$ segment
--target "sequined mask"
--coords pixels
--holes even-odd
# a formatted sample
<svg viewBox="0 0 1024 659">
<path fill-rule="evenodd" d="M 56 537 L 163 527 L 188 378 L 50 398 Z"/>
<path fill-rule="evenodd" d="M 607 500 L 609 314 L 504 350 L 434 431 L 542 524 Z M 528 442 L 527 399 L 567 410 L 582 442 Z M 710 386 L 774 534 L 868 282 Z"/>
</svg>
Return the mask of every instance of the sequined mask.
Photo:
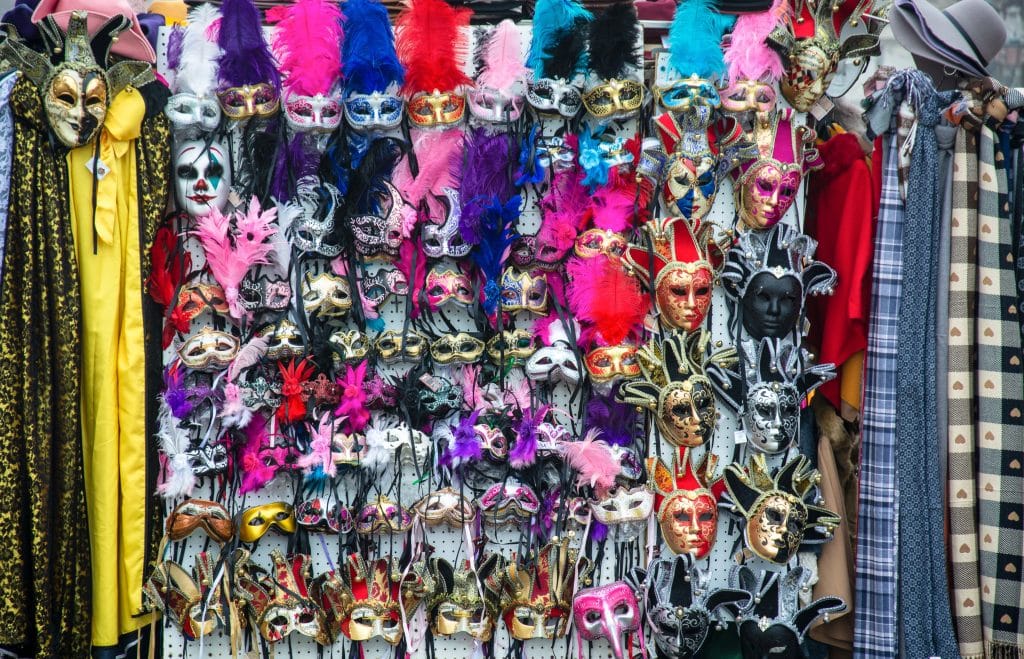
<svg viewBox="0 0 1024 659">
<path fill-rule="evenodd" d="M 288 231 L 288 236 L 295 248 L 300 251 L 332 258 L 341 253 L 341 247 L 328 242 L 335 225 L 335 215 L 342 201 L 341 193 L 334 185 L 321 181 L 315 177 L 305 177 L 299 180 L 295 197 L 286 204 L 278 212 L 292 218 Z"/>
<path fill-rule="evenodd" d="M 402 230 L 402 210 L 405 202 L 396 188 L 389 182 L 385 181 L 382 188 L 378 193 L 377 206 L 380 210 L 380 214 L 365 214 L 352 216 L 349 220 L 357 253 L 366 258 L 393 259 L 397 257 L 403 239 Z"/>
<path fill-rule="evenodd" d="M 273 85 L 266 83 L 233 87 L 218 92 L 218 99 L 224 115 L 230 119 L 237 120 L 243 120 L 255 117 L 269 117 L 274 115 L 280 107 L 280 95 Z"/>
<path fill-rule="evenodd" d="M 460 209 L 458 191 L 450 188 L 444 188 L 446 214 L 444 223 L 440 225 L 429 223 L 424 224 L 422 231 L 422 244 L 424 253 L 429 257 L 434 258 L 450 257 L 458 259 L 468 255 L 473 246 L 464 241 L 459 231 Z"/>
<path fill-rule="evenodd" d="M 549 297 L 547 279 L 544 274 L 521 271 L 507 268 L 502 272 L 501 289 L 501 309 L 506 312 L 527 311 L 537 315 L 544 315 L 547 310 Z"/>
<path fill-rule="evenodd" d="M 582 98 L 583 104 L 591 115 L 599 120 L 625 118 L 631 117 L 638 113 L 644 102 L 644 86 L 639 82 L 632 80 L 606 80 L 586 90 Z"/>
<path fill-rule="evenodd" d="M 425 287 L 424 289 L 428 304 L 433 311 L 450 302 L 467 306 L 472 304 L 474 300 L 472 285 L 469 276 L 451 269 L 432 269 L 427 273 Z"/>
<path fill-rule="evenodd" d="M 341 103 L 338 99 L 319 94 L 314 96 L 296 95 L 290 95 L 286 97 L 284 104 L 285 116 L 288 124 L 295 132 L 313 132 L 328 133 L 334 131 L 340 125 L 343 114 L 343 108 Z"/>
<path fill-rule="evenodd" d="M 573 118 L 578 114 L 583 104 L 583 97 L 579 87 L 571 83 L 560 79 L 542 78 L 529 84 L 526 97 L 529 104 L 541 114 L 556 114 L 566 118 Z"/>
</svg>

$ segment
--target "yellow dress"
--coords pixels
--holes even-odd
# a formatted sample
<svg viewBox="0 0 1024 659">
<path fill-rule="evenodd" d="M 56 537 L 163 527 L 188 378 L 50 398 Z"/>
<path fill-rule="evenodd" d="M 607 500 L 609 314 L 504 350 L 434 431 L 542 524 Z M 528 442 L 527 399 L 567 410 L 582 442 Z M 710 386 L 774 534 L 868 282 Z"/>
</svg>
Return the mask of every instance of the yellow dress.
<svg viewBox="0 0 1024 659">
<path fill-rule="evenodd" d="M 95 143 L 71 151 L 67 157 L 70 179 L 71 217 L 78 260 L 82 311 L 81 412 L 87 507 L 92 558 L 92 646 L 117 646 L 122 635 L 149 623 L 149 617 L 140 615 L 147 542 L 147 492 L 146 355 L 143 310 L 143 257 L 148 231 L 143 230 L 148 218 L 140 218 L 139 181 L 136 141 L 141 135 L 146 105 L 139 91 L 128 86 L 112 102 L 99 139 L 99 167 L 95 182 L 91 164 L 97 149 Z"/>
</svg>

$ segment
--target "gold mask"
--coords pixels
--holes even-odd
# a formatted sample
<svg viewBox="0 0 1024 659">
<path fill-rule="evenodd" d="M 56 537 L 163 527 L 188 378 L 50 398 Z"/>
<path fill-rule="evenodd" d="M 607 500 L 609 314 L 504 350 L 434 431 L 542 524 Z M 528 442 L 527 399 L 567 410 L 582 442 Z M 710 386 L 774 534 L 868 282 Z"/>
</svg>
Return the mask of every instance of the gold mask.
<svg viewBox="0 0 1024 659">
<path fill-rule="evenodd" d="M 487 343 L 486 348 L 488 356 L 496 363 L 510 363 L 514 366 L 524 365 L 527 359 L 535 353 L 536 347 L 533 336 L 529 331 L 522 329 L 516 329 L 511 331 L 505 330 L 491 338 Z"/>
<path fill-rule="evenodd" d="M 226 332 L 214 330 L 207 326 L 187 339 L 178 350 L 181 361 L 189 368 L 194 370 L 208 372 L 220 370 L 227 367 L 238 353 L 240 345 L 238 338 Z"/>
<path fill-rule="evenodd" d="M 260 539 L 272 528 L 283 534 L 293 534 L 297 526 L 292 506 L 284 502 L 275 502 L 252 507 L 245 510 L 240 514 L 238 524 L 238 538 L 245 543 L 253 543 Z"/>
<path fill-rule="evenodd" d="M 89 143 L 96 137 L 104 123 L 108 107 L 108 84 L 105 74 L 97 67 L 81 67 L 68 65 L 55 71 L 48 84 L 44 104 L 53 132 L 64 145 L 70 148 L 75 148 Z"/>
<path fill-rule="evenodd" d="M 457 363 L 470 364 L 476 362 L 484 354 L 485 344 L 481 339 L 464 332 L 460 332 L 453 335 L 446 335 L 434 341 L 430 348 L 432 359 L 438 364 L 448 364 Z"/>
<path fill-rule="evenodd" d="M 421 334 L 414 331 L 404 333 L 394 330 L 387 330 L 378 336 L 375 342 L 375 349 L 383 362 L 412 361 L 418 361 L 427 349 L 429 341 Z"/>
<path fill-rule="evenodd" d="M 423 93 L 414 94 L 408 102 L 407 107 L 409 119 L 416 127 L 425 127 L 446 126 L 459 123 L 465 114 L 466 100 L 464 96 L 451 92 L 435 90 L 429 94 Z"/>
<path fill-rule="evenodd" d="M 637 113 L 643 105 L 644 99 L 644 87 L 641 83 L 631 80 L 613 80 L 604 81 L 586 91 L 583 96 L 583 103 L 588 112 L 594 117 L 598 119 L 629 117 Z"/>
<path fill-rule="evenodd" d="M 228 88 L 218 93 L 218 98 L 224 115 L 232 119 L 239 120 L 254 117 L 268 117 L 277 112 L 280 106 L 280 96 L 278 92 L 271 84 L 265 83 Z"/>
<path fill-rule="evenodd" d="M 599 383 L 612 381 L 617 378 L 634 378 L 640 375 L 640 367 L 637 357 L 637 347 L 630 345 L 596 347 L 585 355 L 584 359 L 586 368 L 592 380 Z"/>
<path fill-rule="evenodd" d="M 324 272 L 312 277 L 308 276 L 304 277 L 302 283 L 302 290 L 303 306 L 306 313 L 311 316 L 328 317 L 342 316 L 351 309 L 353 302 L 348 280 L 331 273 Z"/>
<path fill-rule="evenodd" d="M 335 353 L 333 360 L 337 369 L 342 363 L 356 363 L 367 357 L 370 351 L 371 343 L 366 334 L 358 330 L 337 330 L 330 335 L 328 343 Z"/>
<path fill-rule="evenodd" d="M 839 41 L 819 26 L 812 38 L 797 40 L 786 64 L 785 74 L 780 81 L 780 89 L 785 99 L 799 112 L 807 112 L 818 100 L 824 96 L 835 74 L 840 59 L 841 49 Z"/>
</svg>

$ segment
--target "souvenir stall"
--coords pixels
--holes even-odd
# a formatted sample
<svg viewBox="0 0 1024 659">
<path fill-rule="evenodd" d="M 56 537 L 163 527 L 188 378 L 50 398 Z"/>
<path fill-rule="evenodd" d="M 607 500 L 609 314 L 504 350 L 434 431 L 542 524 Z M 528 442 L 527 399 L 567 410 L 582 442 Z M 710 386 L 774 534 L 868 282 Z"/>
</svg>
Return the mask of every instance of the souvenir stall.
<svg viewBox="0 0 1024 659">
<path fill-rule="evenodd" d="M 960 0 L 943 13 L 923 0 L 682 0 L 652 20 L 655 2 L 538 0 L 534 3 L 350 0 L 163 2 L 19 0 L 0 30 L 0 237 L 0 374 L 1 511 L 10 518 L 0 538 L 11 565 L 0 612 L 0 650 L 15 656 L 318 657 L 659 657 L 1004 657 L 1024 653 L 1019 590 L 1022 450 L 1021 249 L 1023 95 L 988 76 L 1005 35 L 999 15 L 983 0 Z M 917 68 L 877 67 L 882 31 L 889 26 Z"/>
</svg>

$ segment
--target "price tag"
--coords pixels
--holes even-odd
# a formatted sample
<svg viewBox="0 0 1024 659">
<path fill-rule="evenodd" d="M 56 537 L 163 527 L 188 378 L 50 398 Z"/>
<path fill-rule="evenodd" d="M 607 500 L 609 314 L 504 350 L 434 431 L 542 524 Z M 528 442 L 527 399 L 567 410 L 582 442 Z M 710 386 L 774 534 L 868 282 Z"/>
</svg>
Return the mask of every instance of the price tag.
<svg viewBox="0 0 1024 659">
<path fill-rule="evenodd" d="M 92 173 L 94 174 L 97 180 L 101 180 L 110 172 L 110 168 L 101 159 L 97 158 L 89 159 L 85 164 L 86 168 Z"/>
<path fill-rule="evenodd" d="M 746 444 L 747 440 L 746 432 L 741 429 L 734 432 L 734 444 L 739 445 Z"/>
</svg>

